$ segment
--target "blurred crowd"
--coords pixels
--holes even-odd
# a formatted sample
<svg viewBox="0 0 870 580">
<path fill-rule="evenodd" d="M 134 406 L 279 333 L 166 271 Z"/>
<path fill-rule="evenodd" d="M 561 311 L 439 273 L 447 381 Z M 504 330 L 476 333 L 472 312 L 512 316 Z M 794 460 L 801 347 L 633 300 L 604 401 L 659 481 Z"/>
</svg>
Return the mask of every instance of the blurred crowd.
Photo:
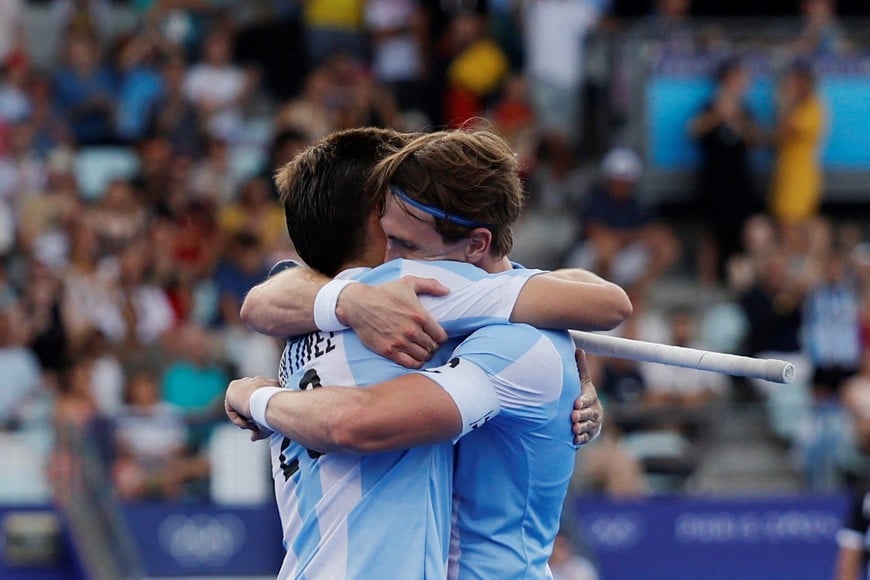
<svg viewBox="0 0 870 580">
<path fill-rule="evenodd" d="M 208 498 L 210 440 L 223 418 L 223 389 L 233 376 L 275 374 L 280 344 L 247 329 L 238 319 L 241 300 L 278 259 L 293 257 L 271 175 L 305 146 L 336 129 L 374 124 L 408 131 L 486 123 L 507 139 L 522 162 L 529 204 L 516 231 L 516 260 L 534 267 L 580 266 L 622 284 L 632 295 L 636 314 L 617 331 L 625 337 L 796 361 L 800 372 L 793 386 L 740 382 L 707 373 L 614 359 L 595 359 L 595 378 L 609 418 L 603 437 L 579 454 L 574 491 L 628 496 L 687 491 L 710 443 L 710 424 L 736 398 L 758 404 L 775 439 L 791 454 L 806 489 L 832 491 L 870 464 L 870 441 L 862 443 L 870 397 L 870 251 L 860 227 L 837 225 L 820 213 L 824 190 L 817 149 L 831 114 L 817 93 L 812 57 L 860 50 L 838 23 L 832 0 L 804 0 L 794 37 L 778 49 L 789 56 L 776 92 L 776 126 L 762 128 L 744 102 L 748 73 L 722 31 L 693 26 L 690 0 L 658 0 L 648 17 L 620 22 L 607 0 L 490 1 L 460 0 L 283 0 L 236 3 L 217 0 L 143 0 L 125 4 L 129 27 L 111 18 L 119 4 L 100 0 L 3 1 L 0 5 L 0 383 L 0 431 L 7 435 L 58 425 L 99 433 L 112 480 L 121 498 Z M 704 225 L 690 241 L 642 195 L 645 162 L 624 132 L 630 121 L 619 40 L 630 34 L 663 50 L 719 54 L 712 96 L 686 128 L 702 152 L 691 214 Z M 660 290 L 677 277 L 714 296 L 662 307 Z M 774 159 L 764 192 L 754 177 L 749 158 L 759 147 L 771 151 Z M 37 7 L 49 21 L 45 38 L 30 38 L 24 15 Z M 50 53 L 36 54 L 33 46 L 52 46 Z"/>
</svg>

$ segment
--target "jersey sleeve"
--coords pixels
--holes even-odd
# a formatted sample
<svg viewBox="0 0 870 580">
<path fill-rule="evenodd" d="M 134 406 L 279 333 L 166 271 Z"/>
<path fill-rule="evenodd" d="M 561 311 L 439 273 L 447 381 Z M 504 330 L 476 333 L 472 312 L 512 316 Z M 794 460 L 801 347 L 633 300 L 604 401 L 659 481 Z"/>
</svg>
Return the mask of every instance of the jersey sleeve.
<svg viewBox="0 0 870 580">
<path fill-rule="evenodd" d="M 489 377 L 482 369 L 472 362 L 453 357 L 449 362 L 442 366 L 423 370 L 418 372 L 439 385 L 453 400 L 459 410 L 462 420 L 462 431 L 453 439 L 454 443 L 463 436 L 483 425 L 499 413 L 499 398 L 493 387 Z"/>
<path fill-rule="evenodd" d="M 440 297 L 420 295 L 421 303 L 445 329 L 450 337 L 464 336 L 486 325 L 508 323 L 524 284 L 533 276 L 540 274 L 542 270 L 516 269 L 496 274 L 490 274 L 468 263 L 439 261 L 433 262 L 401 260 L 402 275 L 411 275 L 436 279 L 451 290 L 448 295 Z"/>
<path fill-rule="evenodd" d="M 459 360 L 473 363 L 486 373 L 499 400 L 500 412 L 503 418 L 522 423 L 536 423 L 553 418 L 558 410 L 558 403 L 567 382 L 577 376 L 576 369 L 566 369 L 564 357 L 554 340 L 556 335 L 565 334 L 539 330 L 524 324 L 490 325 L 473 333 L 454 350 L 453 356 Z M 574 367 L 573 348 L 570 348 L 571 355 L 570 362 Z M 571 340 L 564 335 L 565 349 Z M 575 386 L 579 394 L 579 377 Z"/>
</svg>

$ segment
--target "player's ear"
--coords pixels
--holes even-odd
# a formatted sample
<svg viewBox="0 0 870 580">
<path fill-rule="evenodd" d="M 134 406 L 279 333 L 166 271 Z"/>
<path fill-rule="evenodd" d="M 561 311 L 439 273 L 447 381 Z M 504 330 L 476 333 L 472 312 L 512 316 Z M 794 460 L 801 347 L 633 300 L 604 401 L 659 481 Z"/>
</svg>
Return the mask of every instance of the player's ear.
<svg viewBox="0 0 870 580">
<path fill-rule="evenodd" d="M 492 240 L 492 234 L 487 228 L 476 228 L 468 236 L 469 242 L 466 248 L 466 260 L 470 263 L 477 264 L 486 256 L 490 248 Z"/>
</svg>

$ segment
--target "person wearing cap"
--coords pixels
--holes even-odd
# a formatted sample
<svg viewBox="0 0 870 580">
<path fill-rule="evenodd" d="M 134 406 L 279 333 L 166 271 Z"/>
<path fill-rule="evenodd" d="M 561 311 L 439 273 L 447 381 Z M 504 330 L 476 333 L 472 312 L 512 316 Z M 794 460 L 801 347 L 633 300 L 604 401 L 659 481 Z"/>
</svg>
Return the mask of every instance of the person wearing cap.
<svg viewBox="0 0 870 580">
<path fill-rule="evenodd" d="M 656 221 L 650 210 L 642 204 L 637 194 L 643 168 L 640 157 L 630 149 L 618 147 L 607 153 L 601 163 L 601 181 L 593 186 L 580 213 L 582 239 L 566 259 L 566 266 L 583 268 L 597 272 L 623 286 L 642 286 L 662 273 L 676 261 L 680 250 L 676 237 L 668 227 Z"/>
</svg>

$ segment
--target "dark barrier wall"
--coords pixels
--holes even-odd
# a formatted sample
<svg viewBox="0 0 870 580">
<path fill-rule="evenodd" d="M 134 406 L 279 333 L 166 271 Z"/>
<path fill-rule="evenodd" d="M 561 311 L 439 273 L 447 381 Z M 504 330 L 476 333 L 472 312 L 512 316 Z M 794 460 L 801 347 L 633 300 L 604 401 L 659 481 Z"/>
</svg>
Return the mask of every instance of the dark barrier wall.
<svg viewBox="0 0 870 580">
<path fill-rule="evenodd" d="M 230 508 L 211 506 L 151 504 L 125 505 L 124 512 L 147 573 L 151 576 L 173 577 L 206 576 L 275 576 L 279 570 L 283 556 L 282 533 L 275 504 L 252 508 Z"/>
<path fill-rule="evenodd" d="M 815 580 L 831 577 L 836 550 L 834 538 L 846 509 L 845 497 L 797 497 L 785 499 L 746 499 L 714 500 L 667 498 L 633 502 L 616 502 L 586 497 L 567 506 L 578 535 L 585 542 L 604 580 L 720 580 L 778 578 Z M 148 575 L 162 577 L 221 576 L 275 576 L 283 556 L 280 525 L 274 505 L 252 508 L 226 508 L 214 506 L 136 504 L 123 508 Z M 15 580 L 48 580 L 77 578 L 75 559 L 64 542 L 56 567 L 10 567 L 0 552 L 0 578 Z M 10 514 L 23 512 L 23 508 L 0 507 L 0 523 Z"/>
<path fill-rule="evenodd" d="M 840 527 L 846 508 L 846 498 L 839 497 L 799 497 L 787 499 L 751 499 L 713 500 L 677 498 L 630 502 L 617 502 L 589 499 L 578 500 L 570 506 L 577 534 L 584 541 L 600 571 L 601 578 L 608 580 L 697 580 L 720 580 L 778 578 L 793 580 L 831 578 L 836 553 L 835 534 Z"/>
<path fill-rule="evenodd" d="M 201 576 L 237 577 L 276 576 L 283 557 L 282 532 L 274 504 L 251 508 L 231 508 L 206 505 L 166 504 L 135 504 L 124 506 L 124 514 L 148 576 L 186 578 Z M 51 565 L 32 565 L 7 561 L 9 538 L 16 543 L 11 555 L 32 555 L 43 549 L 41 541 L 32 534 L 24 538 L 19 532 L 17 539 L 7 535 L 4 523 L 23 514 L 55 513 L 50 506 L 28 507 L 0 506 L 0 529 L 4 535 L 0 539 L 0 580 L 75 580 L 81 577 L 75 555 L 64 533 L 60 533 L 58 549 Z"/>
</svg>

